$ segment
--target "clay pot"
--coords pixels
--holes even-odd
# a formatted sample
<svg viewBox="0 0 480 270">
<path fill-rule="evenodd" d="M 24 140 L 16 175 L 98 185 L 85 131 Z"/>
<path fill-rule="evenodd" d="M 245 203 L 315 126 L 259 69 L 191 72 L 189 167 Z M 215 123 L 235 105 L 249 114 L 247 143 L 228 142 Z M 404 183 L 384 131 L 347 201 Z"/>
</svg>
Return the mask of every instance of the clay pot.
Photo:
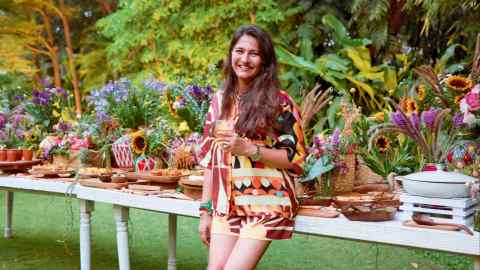
<svg viewBox="0 0 480 270">
<path fill-rule="evenodd" d="M 17 153 L 17 160 L 22 160 L 23 155 L 22 150 L 23 149 L 16 149 Z"/>
<path fill-rule="evenodd" d="M 0 161 L 6 161 L 7 159 L 7 150 L 5 149 L 0 149 Z"/>
<path fill-rule="evenodd" d="M 17 158 L 17 150 L 15 149 L 7 149 L 6 152 L 7 157 L 7 161 L 12 162 L 19 160 Z"/>
<path fill-rule="evenodd" d="M 22 149 L 22 160 L 29 161 L 31 161 L 33 158 L 33 150 L 27 149 Z"/>
</svg>

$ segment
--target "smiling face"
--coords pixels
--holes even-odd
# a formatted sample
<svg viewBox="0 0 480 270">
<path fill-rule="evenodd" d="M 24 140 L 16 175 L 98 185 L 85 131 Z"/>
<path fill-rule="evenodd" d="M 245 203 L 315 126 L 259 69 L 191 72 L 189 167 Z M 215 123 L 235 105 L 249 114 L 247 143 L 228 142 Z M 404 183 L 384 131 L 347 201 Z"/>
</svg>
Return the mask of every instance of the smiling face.
<svg viewBox="0 0 480 270">
<path fill-rule="evenodd" d="M 231 54 L 231 58 L 232 68 L 234 72 L 237 77 L 240 88 L 247 86 L 258 74 L 260 72 L 262 64 L 262 60 L 259 47 L 257 40 L 253 37 L 249 35 L 243 35 L 237 42 L 233 48 Z"/>
</svg>

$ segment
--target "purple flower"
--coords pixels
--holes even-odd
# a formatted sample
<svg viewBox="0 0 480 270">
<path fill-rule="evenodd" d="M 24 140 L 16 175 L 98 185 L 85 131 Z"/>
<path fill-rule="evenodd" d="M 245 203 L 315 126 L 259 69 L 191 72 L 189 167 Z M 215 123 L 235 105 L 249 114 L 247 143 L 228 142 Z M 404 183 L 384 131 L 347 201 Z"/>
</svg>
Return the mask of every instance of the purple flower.
<svg viewBox="0 0 480 270">
<path fill-rule="evenodd" d="M 14 100 L 19 102 L 24 100 L 24 96 L 22 95 L 15 95 L 14 98 Z"/>
<path fill-rule="evenodd" d="M 8 136 L 6 132 L 2 130 L 0 130 L 0 142 L 4 142 L 8 140 Z"/>
<path fill-rule="evenodd" d="M 408 130 L 408 125 L 409 120 L 406 117 L 402 112 L 397 110 L 396 112 L 392 112 L 390 115 L 391 122 L 395 125 L 403 130 Z"/>
<path fill-rule="evenodd" d="M 413 112 L 410 117 L 410 120 L 412 124 L 415 128 L 415 129 L 419 130 L 420 128 L 420 120 L 419 115 L 415 112 Z"/>
<path fill-rule="evenodd" d="M 206 88 L 204 88 L 204 94 L 208 96 L 209 95 L 212 93 L 212 87 L 209 85 L 208 84 Z"/>
<path fill-rule="evenodd" d="M 18 125 L 25 117 L 25 116 L 20 114 L 16 114 L 15 113 L 14 118 L 12 122 L 12 129 L 16 129 Z"/>
<path fill-rule="evenodd" d="M 49 77 L 46 77 L 40 80 L 40 84 L 45 88 L 50 88 L 52 85 L 51 81 Z"/>
<path fill-rule="evenodd" d="M 180 96 L 182 97 L 177 97 L 176 101 L 173 104 L 173 108 L 177 110 L 178 109 L 183 109 L 185 106 L 187 102 L 185 98 L 186 97 Z"/>
<path fill-rule="evenodd" d="M 435 119 L 440 110 L 441 109 L 433 108 L 428 109 L 430 110 L 424 111 L 423 111 L 421 116 L 423 121 L 427 127 L 431 130 L 433 130 L 433 127 Z"/>
<path fill-rule="evenodd" d="M 56 129 L 61 132 L 64 133 L 69 130 L 70 130 L 71 126 L 70 124 L 62 122 L 60 122 L 56 125 Z"/>
<path fill-rule="evenodd" d="M 453 125 L 456 129 L 457 128 L 463 125 L 464 115 L 462 113 L 458 113 L 458 112 L 454 115 L 453 120 Z"/>
<path fill-rule="evenodd" d="M 16 129 L 15 131 L 15 135 L 16 135 L 18 139 L 23 140 L 24 136 L 24 131 L 20 129 Z"/>
<path fill-rule="evenodd" d="M 68 96 L 68 94 L 66 90 L 62 88 L 55 88 L 55 92 L 57 96 L 63 96 L 63 98 L 67 98 Z"/>
<path fill-rule="evenodd" d="M 331 143 L 334 147 L 338 147 L 340 143 L 340 129 L 338 128 L 336 128 L 332 135 L 331 139 Z"/>
<path fill-rule="evenodd" d="M 0 129 L 3 129 L 5 127 L 6 121 L 5 116 L 0 114 Z"/>
<path fill-rule="evenodd" d="M 51 95 L 49 91 L 39 91 L 33 90 L 32 95 L 32 102 L 37 105 L 44 106 L 48 105 L 50 103 L 51 99 Z"/>
<path fill-rule="evenodd" d="M 144 81 L 143 84 L 145 88 L 153 90 L 157 90 L 158 92 L 162 92 L 165 88 L 168 85 L 165 83 L 154 79 L 151 79 Z"/>
<path fill-rule="evenodd" d="M 202 89 L 198 86 L 197 85 L 193 85 L 188 87 L 188 91 L 191 96 L 193 96 L 197 98 L 201 98 L 203 94 L 203 93 Z"/>
</svg>

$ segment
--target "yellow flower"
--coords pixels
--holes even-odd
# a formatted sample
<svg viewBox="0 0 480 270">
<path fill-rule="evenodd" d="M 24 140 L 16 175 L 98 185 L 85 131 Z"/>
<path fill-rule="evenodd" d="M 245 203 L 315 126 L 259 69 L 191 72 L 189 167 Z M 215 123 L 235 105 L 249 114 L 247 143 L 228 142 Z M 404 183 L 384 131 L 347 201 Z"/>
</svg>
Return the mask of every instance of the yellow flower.
<svg viewBox="0 0 480 270">
<path fill-rule="evenodd" d="M 374 144 L 377 149 L 382 153 L 386 151 L 387 151 L 390 146 L 390 142 L 388 138 L 382 135 L 379 136 L 374 139 Z"/>
<path fill-rule="evenodd" d="M 379 122 L 383 122 L 384 120 L 384 112 L 378 112 L 369 117 L 369 119 L 375 121 Z"/>
<path fill-rule="evenodd" d="M 190 131 L 190 129 L 186 121 L 182 121 L 184 122 L 181 122 L 178 128 L 179 132 L 184 133 L 186 133 Z"/>
<path fill-rule="evenodd" d="M 417 96 L 419 101 L 423 101 L 426 95 L 426 89 L 424 84 L 420 84 L 417 88 Z"/>
<path fill-rule="evenodd" d="M 448 87 L 455 91 L 461 92 L 465 92 L 471 89 L 473 85 L 473 84 L 471 80 L 462 76 L 454 75 L 455 76 L 451 76 L 445 80 L 447 81 L 445 82 Z"/>
<path fill-rule="evenodd" d="M 140 155 L 144 153 L 146 151 L 147 147 L 147 141 L 145 137 L 145 133 L 144 130 L 140 130 L 131 134 L 131 147 L 134 153 L 138 155 Z"/>
<path fill-rule="evenodd" d="M 418 106 L 414 99 L 407 97 L 405 97 L 400 100 L 400 106 L 405 113 L 409 116 L 414 112 L 417 112 L 418 114 Z"/>
<path fill-rule="evenodd" d="M 413 112 L 417 112 L 418 114 L 418 106 L 415 101 L 416 100 L 411 99 L 407 101 L 407 109 L 406 111 L 408 115 L 412 114 Z"/>
</svg>

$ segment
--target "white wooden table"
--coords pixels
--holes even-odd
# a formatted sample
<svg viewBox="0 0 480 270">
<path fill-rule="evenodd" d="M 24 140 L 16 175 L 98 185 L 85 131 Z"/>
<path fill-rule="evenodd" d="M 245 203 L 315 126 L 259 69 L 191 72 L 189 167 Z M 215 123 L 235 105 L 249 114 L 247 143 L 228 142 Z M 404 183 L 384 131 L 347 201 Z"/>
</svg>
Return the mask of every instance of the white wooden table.
<svg viewBox="0 0 480 270">
<path fill-rule="evenodd" d="M 146 196 L 134 195 L 112 190 L 99 189 L 79 186 L 76 191 L 81 204 L 87 205 L 86 210 L 83 214 L 84 217 L 80 232 L 81 246 L 81 257 L 91 257 L 90 252 L 90 222 L 92 210 L 89 206 L 96 202 L 100 202 L 112 204 L 116 227 L 118 257 L 119 265 L 119 270 L 130 269 L 130 264 L 128 244 L 128 224 L 129 208 L 135 208 L 157 212 L 168 214 L 169 224 L 168 265 L 167 269 L 172 270 L 176 269 L 176 241 L 177 215 L 194 217 L 198 217 L 198 211 L 199 203 L 192 201 Z M 84 269 L 83 264 L 81 270 L 89 270 L 86 264 Z"/>
<path fill-rule="evenodd" d="M 398 246 L 411 247 L 448 252 L 458 254 L 473 256 L 475 264 L 474 269 L 480 270 L 480 234 L 476 231 L 473 237 L 460 232 L 455 232 L 406 227 L 399 220 L 384 222 L 352 222 L 342 217 L 333 219 L 299 216 L 296 219 L 295 233 L 306 234 L 388 244 Z M 130 269 L 128 245 L 128 218 L 129 208 L 136 208 L 169 214 L 169 235 L 168 270 L 174 270 L 176 266 L 176 216 L 180 215 L 194 217 L 198 216 L 198 202 L 133 195 L 116 191 L 98 189 L 79 186 L 77 190 L 77 198 L 86 205 L 90 204 L 94 201 L 112 204 L 116 223 L 118 257 L 120 270 L 126 270 Z M 81 256 L 90 258 L 90 242 L 90 223 L 82 223 L 81 238 L 82 243 Z M 90 220 L 91 211 L 83 213 L 89 216 L 86 220 Z M 83 270 L 88 270 L 91 268 L 85 268 L 81 265 Z"/>
<path fill-rule="evenodd" d="M 45 193 L 43 194 L 64 196 L 67 195 L 76 196 L 74 191 L 75 185 L 71 183 L 60 182 L 56 181 L 42 180 L 33 179 L 28 177 L 0 176 L 0 190 L 6 190 L 5 203 L 5 219 L 4 238 L 9 238 L 13 235 L 12 224 L 13 204 L 14 196 L 14 192 L 19 191 L 24 192 Z"/>
</svg>

